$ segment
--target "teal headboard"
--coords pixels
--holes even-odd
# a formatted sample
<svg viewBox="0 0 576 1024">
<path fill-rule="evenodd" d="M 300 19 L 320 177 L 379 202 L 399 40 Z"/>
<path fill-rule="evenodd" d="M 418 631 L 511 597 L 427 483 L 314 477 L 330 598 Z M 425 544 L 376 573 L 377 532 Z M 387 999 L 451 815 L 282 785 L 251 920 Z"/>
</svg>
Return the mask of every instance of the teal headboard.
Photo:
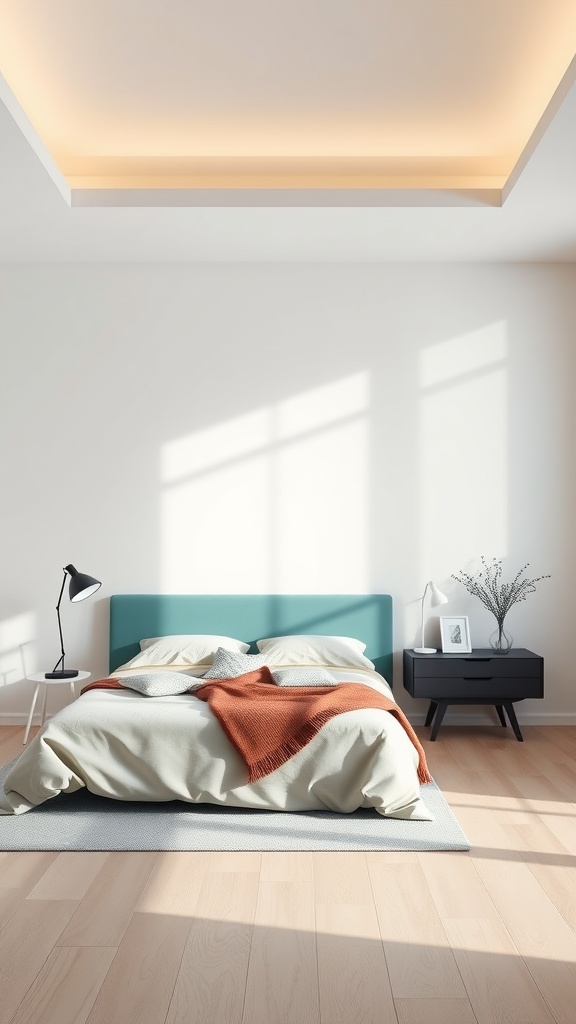
<svg viewBox="0 0 576 1024">
<path fill-rule="evenodd" d="M 113 595 L 110 600 L 110 646 L 109 663 L 111 672 L 139 652 L 139 641 L 144 638 L 174 634 L 211 633 L 231 636 L 254 645 L 256 640 L 269 636 L 299 634 L 344 635 L 358 638 L 366 643 L 366 656 L 375 663 L 377 669 L 392 686 L 392 597 L 388 595 Z"/>
</svg>

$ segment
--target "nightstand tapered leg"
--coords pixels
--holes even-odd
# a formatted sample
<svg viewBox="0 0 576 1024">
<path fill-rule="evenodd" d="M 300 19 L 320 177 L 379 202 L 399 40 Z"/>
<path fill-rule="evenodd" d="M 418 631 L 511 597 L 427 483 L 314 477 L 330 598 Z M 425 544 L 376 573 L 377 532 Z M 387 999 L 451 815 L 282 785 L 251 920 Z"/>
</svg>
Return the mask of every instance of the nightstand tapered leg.
<svg viewBox="0 0 576 1024">
<path fill-rule="evenodd" d="M 430 703 L 425 722 L 425 727 L 430 726 L 436 710 L 438 706 L 437 702 L 432 700 Z"/>
<path fill-rule="evenodd" d="M 508 702 L 503 705 L 507 713 L 513 730 L 516 737 L 518 741 L 523 741 L 523 739 L 515 713 L 513 705 L 511 702 Z"/>
<path fill-rule="evenodd" d="M 503 727 L 508 727 L 506 722 L 502 705 L 495 705 L 496 709 L 500 722 Z"/>
<path fill-rule="evenodd" d="M 442 721 L 445 714 L 448 703 L 447 701 L 439 701 L 438 706 L 434 720 L 430 737 L 431 742 L 435 740 L 439 730 Z"/>
</svg>

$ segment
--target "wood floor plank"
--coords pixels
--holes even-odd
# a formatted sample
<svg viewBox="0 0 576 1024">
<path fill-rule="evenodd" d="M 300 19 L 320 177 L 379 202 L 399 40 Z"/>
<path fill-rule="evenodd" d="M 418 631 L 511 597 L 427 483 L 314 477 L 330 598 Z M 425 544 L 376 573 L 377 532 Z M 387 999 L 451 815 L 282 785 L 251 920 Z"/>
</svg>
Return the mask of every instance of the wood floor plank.
<svg viewBox="0 0 576 1024">
<path fill-rule="evenodd" d="M 481 740 L 486 739 L 486 727 L 469 726 L 454 728 L 450 737 L 450 747 L 452 756 L 456 759 L 461 767 L 467 770 L 491 771 L 498 771 L 500 767 L 498 756 L 499 746 L 495 750 L 484 745 Z M 515 738 L 511 738 L 505 734 L 501 738 L 498 733 L 497 739 L 506 751 L 517 742 Z M 442 738 L 440 734 L 436 742 Z M 493 730 L 497 733 L 497 727 Z"/>
<path fill-rule="evenodd" d="M 393 992 L 395 998 L 463 998 L 466 994 L 442 924 L 420 865 L 416 864 L 394 864 L 382 871 L 370 867 L 374 899 Z"/>
<path fill-rule="evenodd" d="M 572 854 L 576 854 L 576 804 L 568 803 L 563 794 L 549 779 L 542 776 L 534 777 L 512 776 L 511 780 L 519 792 L 523 795 L 526 809 L 530 812 L 530 816 L 526 822 L 517 822 L 524 824 L 529 824 L 534 814 L 541 818 L 549 829 Z"/>
<path fill-rule="evenodd" d="M 0 885 L 7 888 L 24 888 L 27 894 L 32 890 L 57 857 L 57 853 L 53 852 L 19 851 L 7 853 L 0 865 Z"/>
<path fill-rule="evenodd" d="M 62 852 L 58 854 L 28 895 L 27 899 L 67 899 L 82 900 L 107 859 L 107 853 L 83 851 L 85 852 Z"/>
<path fill-rule="evenodd" d="M 105 947 L 89 948 L 57 947 L 52 951 L 20 1005 L 11 1024 L 85 1024 L 116 953 L 116 948 Z"/>
<path fill-rule="evenodd" d="M 313 888 L 310 883 L 296 882 L 261 882 L 257 907 L 247 981 L 243 1024 L 257 1024 L 280 1021 L 284 1024 L 320 1024 L 320 1014 L 317 975 Z"/>
<path fill-rule="evenodd" d="M 315 903 L 316 907 L 323 905 L 330 906 L 334 904 L 373 905 L 373 893 L 367 863 L 362 854 L 341 852 L 337 853 L 319 852 L 314 855 L 314 875 Z"/>
<path fill-rule="evenodd" d="M 262 854 L 260 877 L 262 881 L 291 881 L 314 882 L 314 860 L 317 854 L 311 852 L 285 851 L 279 852 L 269 851 Z"/>
<path fill-rule="evenodd" d="M 211 852 L 208 866 L 208 870 L 220 873 L 228 871 L 235 873 L 244 871 L 249 872 L 260 872 L 262 855 L 260 852 L 238 851 L 231 854 L 227 852 Z"/>
<path fill-rule="evenodd" d="M 135 913 L 131 920 L 87 1020 L 87 1024 L 164 1024 L 175 984 L 190 925 L 189 919 L 170 915 Z"/>
<path fill-rule="evenodd" d="M 398 1024 L 478 1024 L 478 1020 L 467 997 L 466 999 L 397 999 L 395 1005 L 397 1014 Z"/>
<path fill-rule="evenodd" d="M 191 917 L 194 913 L 201 888 L 210 863 L 211 854 L 207 852 L 180 851 L 159 854 L 135 908 L 137 912 L 168 914 Z"/>
<path fill-rule="evenodd" d="M 548 896 L 518 852 L 508 849 L 505 856 L 484 856 L 482 850 L 470 851 L 479 873 L 495 904 L 502 922 L 515 946 L 526 963 L 534 980 L 558 1021 L 564 1024 L 573 1023 L 576 994 L 576 934 Z M 509 838 L 498 823 L 485 818 L 486 837 L 494 843 L 509 843 Z"/>
<path fill-rule="evenodd" d="M 562 727 L 554 727 L 553 730 L 544 726 L 530 726 L 526 732 L 526 740 L 529 744 L 530 748 L 537 756 L 540 764 L 546 763 L 567 764 L 576 762 L 576 751 L 573 745 L 570 754 L 563 746 L 561 740 L 558 746 L 553 737 L 559 737 L 562 733 Z"/>
<path fill-rule="evenodd" d="M 206 873 L 203 881 L 175 985 L 166 1024 L 217 1024 L 221 1021 L 227 1024 L 241 1024 L 259 884 L 258 876 L 252 872 Z"/>
<path fill-rule="evenodd" d="M 0 730 L 0 765 L 4 766 L 22 753 L 23 749 L 23 739 L 24 731 L 23 727 L 17 726 L 12 727 L 3 727 Z M 32 730 L 30 735 L 32 738 Z"/>
<path fill-rule="evenodd" d="M 550 743 L 557 752 L 564 755 L 574 763 L 576 763 L 576 729 L 572 726 L 556 726 L 551 728 L 541 727 L 536 727 L 540 734 L 545 733 L 545 740 Z M 560 763 L 557 753 L 553 757 L 554 761 Z"/>
<path fill-rule="evenodd" d="M 479 1021 L 486 1024 L 506 1021 L 506 1024 L 555 1024 L 555 1020 L 535 982 L 501 922 L 494 919 L 471 919 L 459 918 L 446 922 L 447 932 L 461 973 L 472 1008 Z"/>
<path fill-rule="evenodd" d="M 556 763 L 549 761 L 542 763 L 542 775 L 550 781 L 563 796 L 565 800 L 573 804 L 576 799 L 576 762 L 564 763 Z"/>
<path fill-rule="evenodd" d="M 26 890 L 22 888 L 0 888 L 0 931 L 26 896 Z"/>
<path fill-rule="evenodd" d="M 24 900 L 10 918 L 0 933 L 0 1024 L 8 1024 L 43 966 L 77 905 L 75 901 L 30 901 Z"/>
<path fill-rule="evenodd" d="M 497 917 L 498 913 L 477 871 L 472 859 L 467 854 L 448 852 L 437 852 L 433 857 L 423 853 L 418 856 L 419 862 L 438 913 L 441 919 L 457 917 Z"/>
<path fill-rule="evenodd" d="M 138 900 L 154 866 L 157 857 L 156 853 L 133 853 L 110 853 L 61 937 L 59 944 L 66 946 L 118 946 L 129 923 Z"/>
<path fill-rule="evenodd" d="M 397 1024 L 397 1017 L 374 905 L 365 903 L 357 905 L 321 903 L 316 905 L 316 922 L 320 1013 L 322 1024 Z"/>
<path fill-rule="evenodd" d="M 516 844 L 520 855 L 542 888 L 571 927 L 576 933 L 576 857 L 567 850 L 541 820 L 536 820 L 530 825 L 504 826 L 504 830 L 510 833 L 511 842 Z"/>
</svg>

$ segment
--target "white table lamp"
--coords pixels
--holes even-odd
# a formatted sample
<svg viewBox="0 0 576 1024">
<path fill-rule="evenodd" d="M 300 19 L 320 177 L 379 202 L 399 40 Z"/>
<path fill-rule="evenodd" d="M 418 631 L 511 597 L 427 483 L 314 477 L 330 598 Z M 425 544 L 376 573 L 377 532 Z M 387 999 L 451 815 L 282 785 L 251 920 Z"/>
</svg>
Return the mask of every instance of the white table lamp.
<svg viewBox="0 0 576 1024">
<path fill-rule="evenodd" d="M 415 653 L 424 654 L 432 654 L 436 653 L 436 648 L 424 647 L 424 629 L 425 628 L 424 613 L 426 593 L 430 588 L 430 603 L 432 607 L 448 603 L 448 599 L 433 581 L 429 581 L 426 585 L 421 603 L 421 646 L 414 648 Z"/>
</svg>

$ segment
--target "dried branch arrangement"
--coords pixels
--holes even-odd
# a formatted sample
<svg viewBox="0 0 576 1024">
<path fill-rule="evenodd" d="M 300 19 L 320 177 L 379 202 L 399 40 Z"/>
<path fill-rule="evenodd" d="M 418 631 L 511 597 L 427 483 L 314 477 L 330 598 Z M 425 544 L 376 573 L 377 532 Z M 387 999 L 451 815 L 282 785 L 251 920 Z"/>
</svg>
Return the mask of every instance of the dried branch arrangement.
<svg viewBox="0 0 576 1024">
<path fill-rule="evenodd" d="M 543 579 L 550 578 L 550 574 L 531 579 L 523 576 L 530 563 L 527 563 L 521 568 L 512 581 L 507 583 L 502 579 L 503 571 L 503 564 L 501 559 L 494 559 L 489 563 L 481 556 L 482 568 L 473 575 L 463 571 L 452 574 L 452 578 L 463 585 L 470 594 L 478 598 L 482 603 L 495 617 L 500 627 L 510 609 L 515 603 L 526 600 L 528 595 L 535 592 L 537 583 Z"/>
</svg>

